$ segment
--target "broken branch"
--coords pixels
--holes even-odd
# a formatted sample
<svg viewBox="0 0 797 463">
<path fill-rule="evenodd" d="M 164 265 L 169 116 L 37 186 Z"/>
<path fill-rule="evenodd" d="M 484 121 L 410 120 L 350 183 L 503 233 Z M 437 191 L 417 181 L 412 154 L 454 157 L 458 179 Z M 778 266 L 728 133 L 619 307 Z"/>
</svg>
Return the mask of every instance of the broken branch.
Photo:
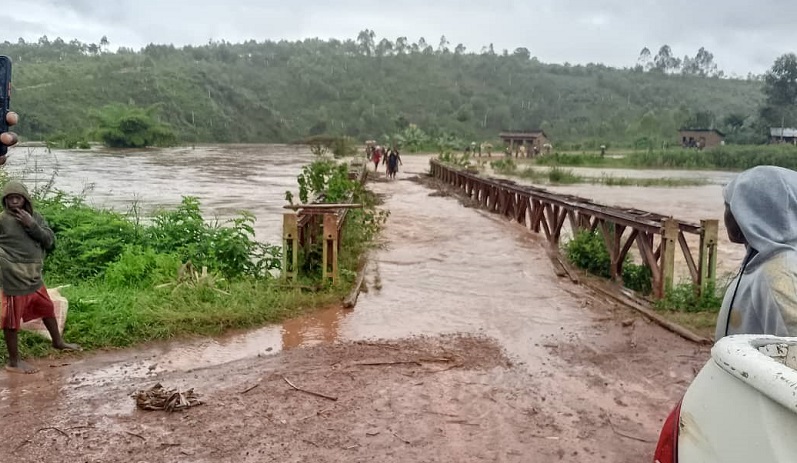
<svg viewBox="0 0 797 463">
<path fill-rule="evenodd" d="M 147 439 L 144 437 L 140 435 L 129 431 L 125 431 L 126 434 L 136 437 L 142 440 L 142 441 L 146 441 Z"/>
<path fill-rule="evenodd" d="M 333 401 L 337 401 L 338 399 L 337 397 L 329 396 L 324 394 L 311 391 L 300 388 L 295 385 L 283 375 L 283 380 L 292 388 L 297 391 L 301 392 L 322 398 Z"/>
<path fill-rule="evenodd" d="M 608 421 L 613 432 L 618 435 L 626 438 L 640 442 L 647 443 L 655 443 L 655 441 L 638 437 L 624 433 L 619 431 L 614 425 L 610 418 Z"/>
<path fill-rule="evenodd" d="M 44 427 L 37 430 L 36 433 L 47 430 L 54 430 L 61 434 L 68 439 L 71 439 L 69 435 L 64 431 L 57 427 Z"/>
<path fill-rule="evenodd" d="M 241 394 L 246 394 L 251 391 L 255 389 L 261 385 L 258 383 L 248 388 L 240 393 Z"/>
<path fill-rule="evenodd" d="M 404 443 L 410 446 L 411 442 L 403 438 L 398 435 L 393 431 L 391 431 L 391 434 L 398 439 Z"/>
</svg>

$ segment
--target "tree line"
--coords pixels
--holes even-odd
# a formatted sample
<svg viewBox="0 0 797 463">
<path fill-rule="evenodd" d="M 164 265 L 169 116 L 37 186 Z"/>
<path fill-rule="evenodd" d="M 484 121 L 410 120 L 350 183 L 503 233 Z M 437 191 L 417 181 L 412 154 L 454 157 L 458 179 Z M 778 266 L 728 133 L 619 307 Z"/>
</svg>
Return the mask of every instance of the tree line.
<svg viewBox="0 0 797 463">
<path fill-rule="evenodd" d="M 759 108 L 766 103 L 763 81 L 720 78 L 711 54 L 704 50 L 674 72 L 663 54 L 652 58 L 653 65 L 618 69 L 595 63 L 583 65 L 541 63 L 527 47 L 497 52 L 492 44 L 471 52 L 463 44 L 451 45 L 444 36 L 437 41 L 378 38 L 373 30 L 366 30 L 349 40 L 253 41 L 238 43 L 213 41 L 201 46 L 149 45 L 139 50 L 120 48 L 112 52 L 107 37 L 93 44 L 44 37 L 35 42 L 1 43 L 0 52 L 15 59 L 13 107 L 25 116 L 19 127 L 22 136 L 32 140 L 99 133 L 101 119 L 97 111 L 118 113 L 118 105 L 145 109 L 155 122 L 170 127 L 178 140 L 185 142 L 288 142 L 318 135 L 347 135 L 360 140 L 387 138 L 419 126 L 432 138 L 456 137 L 465 140 L 494 140 L 500 131 L 542 129 L 556 142 L 585 146 L 607 144 L 623 145 L 676 140 L 676 130 L 689 122 L 706 122 L 729 131 L 736 141 L 762 141 Z"/>
</svg>

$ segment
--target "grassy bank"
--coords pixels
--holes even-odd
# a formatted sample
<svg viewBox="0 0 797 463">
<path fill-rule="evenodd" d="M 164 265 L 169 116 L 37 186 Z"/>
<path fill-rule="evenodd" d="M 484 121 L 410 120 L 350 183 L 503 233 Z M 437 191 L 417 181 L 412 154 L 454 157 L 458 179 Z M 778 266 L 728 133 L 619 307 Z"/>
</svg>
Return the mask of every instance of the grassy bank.
<svg viewBox="0 0 797 463">
<path fill-rule="evenodd" d="M 254 217 L 245 213 L 234 219 L 222 223 L 204 220 L 200 212 L 200 203 L 194 198 L 186 197 L 178 209 L 158 211 L 151 223 L 143 224 L 135 209 L 127 214 L 93 208 L 80 199 L 61 194 L 37 193 L 36 207 L 49 222 L 57 237 L 57 246 L 45 263 L 45 280 L 48 286 L 70 285 L 61 291 L 70 302 L 65 338 L 89 349 L 124 347 L 147 341 L 170 339 L 188 335 L 216 335 L 230 329 L 254 327 L 286 319 L 307 310 L 338 302 L 347 293 L 355 278 L 360 255 L 380 229 L 385 217 L 373 210 L 373 199 L 358 183 L 348 180 L 347 168 L 328 161 L 317 161 L 306 168 L 299 180 L 300 195 L 329 191 L 328 201 L 351 196 L 369 206 L 350 215 L 344 229 L 344 243 L 340 258 L 340 281 L 338 285 L 323 284 L 316 273 L 308 272 L 295 284 L 289 284 L 278 278 L 281 262 L 280 247 L 254 241 Z M 51 352 L 47 342 L 34 334 L 24 333 L 21 340 L 24 356 L 42 356 Z M 1 349 L 0 360 L 5 361 L 6 351 Z"/>
<path fill-rule="evenodd" d="M 538 158 L 533 162 L 538 165 L 584 167 L 632 168 L 671 169 L 694 169 L 739 171 L 760 165 L 774 165 L 797 170 L 797 147 L 786 145 L 729 145 L 700 151 L 675 148 L 660 150 L 640 151 L 627 153 L 619 157 L 602 157 L 598 154 L 555 154 Z"/>
<path fill-rule="evenodd" d="M 496 173 L 528 180 L 538 183 L 545 183 L 555 185 L 580 184 L 591 184 L 611 186 L 663 187 L 674 187 L 697 186 L 708 184 L 704 179 L 672 178 L 644 178 L 622 177 L 610 175 L 604 175 L 600 177 L 582 176 L 577 174 L 571 169 L 557 165 L 547 168 L 539 168 L 529 167 L 521 168 L 511 159 L 503 159 L 489 163 Z"/>
</svg>

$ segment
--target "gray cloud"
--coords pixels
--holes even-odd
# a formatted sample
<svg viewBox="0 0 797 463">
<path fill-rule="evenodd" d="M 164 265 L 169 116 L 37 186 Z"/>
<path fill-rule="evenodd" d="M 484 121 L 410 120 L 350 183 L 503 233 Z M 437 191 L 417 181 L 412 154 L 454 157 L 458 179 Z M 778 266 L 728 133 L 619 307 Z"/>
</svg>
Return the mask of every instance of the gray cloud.
<svg viewBox="0 0 797 463">
<path fill-rule="evenodd" d="M 778 55 L 789 51 L 797 41 L 797 3 L 790 0 L 761 0 L 754 6 L 743 0 L 605 0 L 497 0 L 489 2 L 446 0 L 398 0 L 387 3 L 363 0 L 324 1 L 320 0 L 240 0 L 227 2 L 198 0 L 5 0 L 0 40 L 35 39 L 42 35 L 94 42 L 106 34 L 114 46 L 142 47 L 148 43 L 205 44 L 209 39 L 235 41 L 254 39 L 354 38 L 361 29 L 374 29 L 380 37 L 394 38 L 406 35 L 412 42 L 422 37 L 435 46 L 444 34 L 453 46 L 462 42 L 470 50 L 478 51 L 487 44 L 494 43 L 497 50 L 527 47 L 543 61 L 580 63 L 599 62 L 620 67 L 633 65 L 640 50 L 646 46 L 655 52 L 662 44 L 669 44 L 677 55 L 694 55 L 701 45 L 709 49 L 722 69 L 739 75 L 766 70 Z"/>
</svg>

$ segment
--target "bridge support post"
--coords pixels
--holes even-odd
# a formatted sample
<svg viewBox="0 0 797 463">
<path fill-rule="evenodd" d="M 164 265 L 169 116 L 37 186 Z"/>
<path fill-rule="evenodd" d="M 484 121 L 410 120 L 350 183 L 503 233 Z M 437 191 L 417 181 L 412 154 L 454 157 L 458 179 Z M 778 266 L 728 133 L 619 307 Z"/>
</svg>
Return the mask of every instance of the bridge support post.
<svg viewBox="0 0 797 463">
<path fill-rule="evenodd" d="M 335 285 L 338 279 L 338 238 L 337 219 L 335 214 L 324 214 L 323 227 L 323 232 L 324 236 L 323 243 L 323 258 L 322 262 L 323 268 L 323 277 L 324 281 L 331 279 Z"/>
<path fill-rule="evenodd" d="M 298 268 L 298 217 L 296 213 L 285 213 L 283 216 L 283 236 L 282 259 L 282 277 L 289 279 L 296 279 Z"/>
<path fill-rule="evenodd" d="M 664 297 L 673 287 L 675 260 L 675 252 L 679 234 L 680 233 L 678 221 L 674 219 L 666 219 L 662 221 L 663 226 L 662 231 L 662 241 L 661 272 L 662 278 L 661 282 L 662 286 L 657 297 Z"/>
<path fill-rule="evenodd" d="M 701 226 L 702 230 L 700 236 L 699 265 L 699 280 L 697 286 L 700 295 L 703 295 L 707 289 L 715 290 L 716 276 L 717 254 L 718 232 L 719 220 L 701 220 Z"/>
</svg>

